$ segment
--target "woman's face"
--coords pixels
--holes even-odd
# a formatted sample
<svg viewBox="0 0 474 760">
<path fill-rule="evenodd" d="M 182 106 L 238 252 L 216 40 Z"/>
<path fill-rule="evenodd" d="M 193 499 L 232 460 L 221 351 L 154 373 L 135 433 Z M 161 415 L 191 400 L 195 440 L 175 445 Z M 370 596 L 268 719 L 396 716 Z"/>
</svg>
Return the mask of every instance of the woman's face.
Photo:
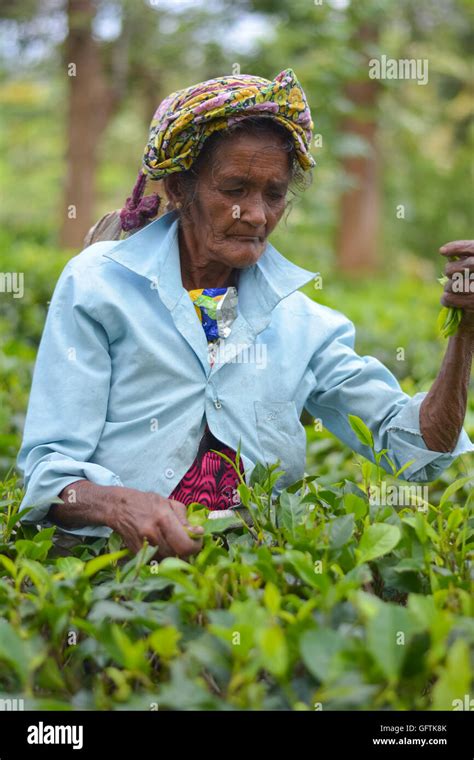
<svg viewBox="0 0 474 760">
<path fill-rule="evenodd" d="M 217 146 L 211 160 L 199 173 L 194 201 L 191 206 L 189 219 L 183 219 L 183 230 L 188 248 L 192 245 L 195 252 L 206 262 L 217 261 L 232 268 L 243 268 L 254 264 L 263 253 L 268 238 L 283 214 L 286 204 L 286 195 L 290 178 L 290 158 L 278 136 L 261 134 L 256 136 L 240 135 L 224 141 Z"/>
</svg>

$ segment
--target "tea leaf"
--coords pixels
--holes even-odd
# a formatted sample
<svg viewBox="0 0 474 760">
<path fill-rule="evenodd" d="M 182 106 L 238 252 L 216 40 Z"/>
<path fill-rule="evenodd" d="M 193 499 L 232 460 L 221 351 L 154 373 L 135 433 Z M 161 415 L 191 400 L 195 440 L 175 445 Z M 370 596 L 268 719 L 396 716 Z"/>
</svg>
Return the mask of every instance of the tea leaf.
<svg viewBox="0 0 474 760">
<path fill-rule="evenodd" d="M 358 549 L 358 565 L 370 561 L 379 557 L 383 556 L 393 550 L 401 538 L 401 530 L 396 526 L 384 523 L 374 523 L 367 528 L 362 537 Z"/>
<path fill-rule="evenodd" d="M 374 447 L 374 441 L 372 433 L 362 419 L 355 415 L 349 414 L 348 417 L 350 425 L 352 429 L 358 438 L 363 444 L 368 446 L 372 448 Z"/>
</svg>

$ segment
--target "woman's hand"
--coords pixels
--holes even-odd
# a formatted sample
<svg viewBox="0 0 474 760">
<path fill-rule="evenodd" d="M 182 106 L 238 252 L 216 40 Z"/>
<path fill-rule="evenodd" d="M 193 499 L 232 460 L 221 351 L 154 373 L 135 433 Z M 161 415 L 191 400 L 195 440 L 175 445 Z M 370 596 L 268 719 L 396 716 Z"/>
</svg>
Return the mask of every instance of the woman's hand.
<svg viewBox="0 0 474 760">
<path fill-rule="evenodd" d="M 64 503 L 51 505 L 48 515 L 49 519 L 61 527 L 74 529 L 90 525 L 105 525 L 120 533 L 127 547 L 135 554 L 141 549 L 145 540 L 151 545 L 158 547 L 156 558 L 171 556 L 187 557 L 201 551 L 203 528 L 189 525 L 186 506 L 176 500 L 165 498 L 157 494 L 124 487 L 109 486 L 101 486 L 86 480 L 79 480 L 65 487 L 59 495 Z M 194 535 L 195 539 L 190 537 L 188 531 Z"/>
<path fill-rule="evenodd" d="M 111 510 L 108 525 L 121 535 L 127 547 L 135 554 L 142 548 L 145 539 L 149 544 L 158 547 L 157 558 L 162 558 L 170 556 L 177 556 L 184 558 L 198 553 L 202 547 L 202 540 L 198 540 L 203 531 L 202 527 L 195 527 L 190 525 L 187 519 L 187 510 L 185 505 L 175 500 L 166 498 L 154 493 L 144 492 L 132 489 L 121 489 L 122 493 Z M 188 530 L 197 536 L 195 540 L 189 537 Z"/>
<path fill-rule="evenodd" d="M 465 310 L 458 330 L 472 334 L 474 340 L 474 240 L 458 240 L 443 245 L 440 249 L 440 254 L 447 257 L 458 256 L 460 260 L 448 262 L 445 267 L 445 273 L 448 278 L 441 301 L 442 305 L 446 307 L 457 307 Z"/>
</svg>

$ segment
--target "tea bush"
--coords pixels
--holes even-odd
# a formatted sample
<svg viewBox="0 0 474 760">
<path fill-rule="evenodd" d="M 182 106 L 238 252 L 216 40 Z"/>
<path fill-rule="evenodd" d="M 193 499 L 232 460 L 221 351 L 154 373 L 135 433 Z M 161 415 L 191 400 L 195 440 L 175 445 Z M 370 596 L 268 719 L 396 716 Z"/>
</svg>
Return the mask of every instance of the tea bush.
<svg viewBox="0 0 474 760">
<path fill-rule="evenodd" d="M 331 710 L 454 709 L 472 692 L 470 656 L 474 642 L 473 600 L 474 518 L 472 514 L 472 490 L 465 496 L 470 476 L 460 478 L 447 487 L 436 504 L 423 499 L 416 484 L 402 484 L 365 459 L 359 463 L 361 480 L 346 478 L 325 486 L 312 474 L 275 496 L 278 465 L 257 465 L 248 484 L 242 481 L 238 488 L 243 506 L 232 519 L 208 519 L 200 504 L 191 506 L 192 521 L 205 524 L 204 549 L 189 562 L 177 558 L 153 559 L 156 549 L 145 544 L 140 554 L 131 559 L 116 533 L 108 539 L 86 539 L 62 557 L 54 542 L 55 527 L 39 530 L 17 520 L 22 491 L 14 475 L 4 483 L 1 498 L 0 589 L 0 697 L 24 699 L 27 709 Z M 352 417 L 351 422 L 360 437 L 370 436 L 362 421 Z"/>
</svg>

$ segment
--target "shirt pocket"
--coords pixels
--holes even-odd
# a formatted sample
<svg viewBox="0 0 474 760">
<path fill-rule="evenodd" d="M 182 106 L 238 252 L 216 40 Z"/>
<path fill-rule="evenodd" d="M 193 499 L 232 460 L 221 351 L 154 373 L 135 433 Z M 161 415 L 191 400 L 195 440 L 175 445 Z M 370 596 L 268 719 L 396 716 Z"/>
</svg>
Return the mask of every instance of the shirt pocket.
<svg viewBox="0 0 474 760">
<path fill-rule="evenodd" d="M 284 488 L 302 478 L 304 474 L 306 454 L 306 432 L 300 421 L 298 412 L 295 402 L 254 401 L 257 434 L 262 456 L 262 463 L 273 464 L 278 458 L 280 462 L 280 468 L 286 472 L 277 482 L 277 489 Z"/>
</svg>

